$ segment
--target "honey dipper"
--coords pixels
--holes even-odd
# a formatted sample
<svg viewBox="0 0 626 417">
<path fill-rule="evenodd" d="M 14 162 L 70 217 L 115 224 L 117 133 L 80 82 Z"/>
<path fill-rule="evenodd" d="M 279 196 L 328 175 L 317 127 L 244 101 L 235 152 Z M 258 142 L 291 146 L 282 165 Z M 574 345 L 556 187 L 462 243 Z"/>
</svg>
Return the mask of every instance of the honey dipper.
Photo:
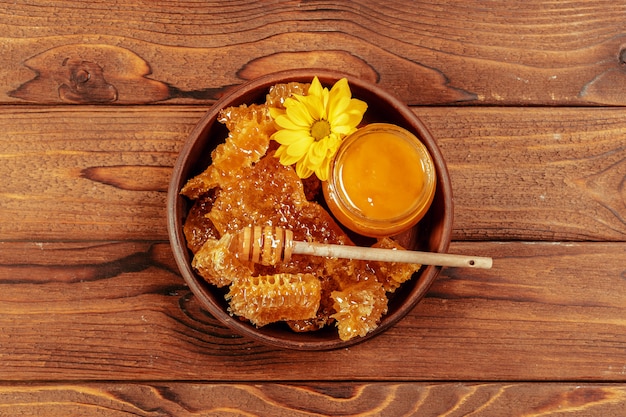
<svg viewBox="0 0 626 417">
<path fill-rule="evenodd" d="M 275 265 L 281 262 L 289 262 L 293 254 L 299 254 L 316 256 L 387 262 L 395 262 L 456 267 L 464 267 L 490 269 L 492 265 L 492 258 L 459 255 L 440 253 L 399 250 L 308 242 L 294 241 L 292 230 L 269 226 L 263 227 L 255 226 L 253 227 L 245 227 L 233 235 L 229 248 L 239 259 L 265 265 Z"/>
</svg>

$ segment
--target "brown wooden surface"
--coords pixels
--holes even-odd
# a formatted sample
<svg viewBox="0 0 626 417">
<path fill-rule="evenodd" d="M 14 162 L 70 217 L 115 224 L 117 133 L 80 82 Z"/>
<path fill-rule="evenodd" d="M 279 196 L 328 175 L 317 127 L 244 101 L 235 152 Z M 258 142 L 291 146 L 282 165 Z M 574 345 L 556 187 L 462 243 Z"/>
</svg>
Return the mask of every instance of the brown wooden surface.
<svg viewBox="0 0 626 417">
<path fill-rule="evenodd" d="M 410 104 L 452 103 L 625 105 L 626 76 L 623 72 L 625 43 L 624 20 L 626 6 L 622 0 L 566 1 L 494 1 L 485 6 L 476 0 L 459 4 L 447 1 L 296 1 L 220 2 L 160 2 L 122 0 L 113 6 L 104 1 L 81 2 L 76 0 L 60 2 L 39 0 L 26 3 L 2 2 L 0 33 L 11 42 L 0 42 L 0 56 L 4 57 L 0 98 L 3 102 L 63 103 L 104 103 L 207 102 L 231 86 L 269 71 L 298 67 L 318 67 L 340 69 L 377 82 Z M 83 70 L 92 73 L 93 88 L 77 89 Z"/>
<path fill-rule="evenodd" d="M 624 108 L 582 108 L 416 107 L 415 111 L 433 132 L 448 165 L 455 190 L 455 240 L 524 240 L 625 241 L 626 223 L 623 180 L 626 173 L 626 130 Z M 165 197 L 170 172 L 185 137 L 207 108 L 181 106 L 116 108 L 112 107 L 52 107 L 6 106 L 0 116 L 0 121 L 7 134 L 0 138 L 3 153 L 0 175 L 9 179 L 3 190 L 0 214 L 6 219 L 20 220 L 0 222 L 0 233 L 9 240 L 120 239 L 167 239 L 166 221 L 154 221 L 165 217 Z M 42 217 L 50 210 L 56 220 L 42 225 Z"/>
<path fill-rule="evenodd" d="M 158 2 L 133 0 L 80 2 L 35 0 L 27 2 L 0 2 L 0 280 L 0 415 L 279 416 L 357 415 L 404 416 L 623 416 L 626 404 L 626 1 L 563 1 L 356 1 Z M 242 82 L 270 71 L 304 66 L 340 69 L 376 82 L 412 106 L 432 132 L 448 164 L 455 194 L 455 222 L 451 252 L 494 257 L 493 270 L 444 269 L 422 303 L 387 333 L 357 346 L 332 352 L 290 352 L 262 346 L 232 333 L 201 309 L 179 275 L 168 245 L 165 223 L 165 195 L 171 169 L 187 134 L 215 99 Z"/>
<path fill-rule="evenodd" d="M 391 330 L 373 340 L 347 349 L 321 353 L 282 351 L 258 345 L 227 331 L 201 309 L 178 275 L 166 242 L 7 242 L 2 245 L 0 324 L 3 353 L 0 380 L 44 379 L 49 380 L 134 380 L 286 381 L 313 380 L 486 380 L 570 380 L 621 381 L 626 373 L 626 327 L 624 272 L 626 256 L 623 243 L 485 242 L 453 243 L 451 252 L 493 256 L 496 262 L 490 271 L 445 269 L 423 302 Z"/>
<path fill-rule="evenodd" d="M 120 384 L 113 383 L 13 385 L 0 387 L 0 416 L 7 409 L 19 415 L 45 415 L 49 417 L 66 417 L 70 415 L 142 416 L 249 416 L 264 415 L 276 417 L 308 417 L 324 415 L 334 416 L 357 415 L 395 417 L 414 415 L 423 416 L 457 416 L 478 415 L 485 416 L 536 417 L 550 415 L 564 415 L 577 417 L 622 415 L 626 392 L 625 387 L 614 384 L 583 384 L 579 385 L 546 383 L 535 384 L 457 383 L 433 384 L 411 383 L 344 383 L 275 384 L 269 383 L 250 385 L 235 384 L 155 383 Z"/>
</svg>

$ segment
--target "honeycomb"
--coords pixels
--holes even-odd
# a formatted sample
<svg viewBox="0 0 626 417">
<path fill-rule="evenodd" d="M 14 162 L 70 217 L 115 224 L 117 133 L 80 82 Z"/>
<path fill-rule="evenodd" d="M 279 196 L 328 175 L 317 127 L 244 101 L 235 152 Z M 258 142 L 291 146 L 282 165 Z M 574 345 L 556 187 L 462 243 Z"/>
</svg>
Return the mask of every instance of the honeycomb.
<svg viewBox="0 0 626 417">
<path fill-rule="evenodd" d="M 229 287 L 226 296 L 230 306 L 230 313 L 249 321 L 258 327 L 282 321 L 295 332 L 314 331 L 336 323 L 342 341 L 362 336 L 375 329 L 387 310 L 387 294 L 393 292 L 419 269 L 420 265 L 412 265 L 328 258 L 294 254 L 289 262 L 273 266 L 266 266 L 242 261 L 228 249 L 232 235 L 247 226 L 275 226 L 292 230 L 295 240 L 350 245 L 354 244 L 325 208 L 316 201 L 320 199 L 320 181 L 301 180 L 292 167 L 283 166 L 275 156 L 269 139 L 274 129 L 268 109 L 269 105 L 280 106 L 292 91 L 300 94 L 308 88 L 307 84 L 291 83 L 274 86 L 267 95 L 267 103 L 223 109 L 218 120 L 230 130 L 226 141 L 212 151 L 212 164 L 202 173 L 188 181 L 181 193 L 195 201 L 183 227 L 189 249 L 195 254 L 191 266 L 208 282 L 218 287 Z M 401 249 L 400 245 L 390 239 L 381 239 L 374 246 Z"/>
<path fill-rule="evenodd" d="M 414 273 L 418 272 L 422 265 L 405 263 L 387 262 L 371 262 L 377 273 L 377 278 L 387 292 L 395 292 L 400 286 L 402 284 L 412 277 Z M 401 250 L 405 248 L 392 239 L 388 238 L 381 239 L 372 246 L 380 248 Z"/>
<path fill-rule="evenodd" d="M 266 97 L 266 103 L 269 107 L 284 108 L 285 99 L 294 94 L 301 95 L 305 95 L 308 91 L 310 84 L 306 83 L 291 82 L 287 83 L 277 84 L 271 87 Z"/>
<path fill-rule="evenodd" d="M 358 336 L 364 336 L 376 328 L 380 319 L 387 311 L 387 301 L 386 293 L 381 283 L 375 280 L 368 280 L 355 283 L 351 283 L 345 288 L 341 290 L 332 292 L 331 296 L 334 301 L 334 310 L 337 312 L 330 317 L 337 319 L 339 336 L 343 340 L 349 340 Z"/>
<path fill-rule="evenodd" d="M 210 220 L 206 216 L 210 211 L 212 207 L 215 193 L 209 192 L 203 194 L 195 201 L 190 210 L 187 220 L 184 225 L 183 230 L 186 240 L 188 248 L 194 253 L 198 252 L 204 243 L 210 239 L 219 239 L 220 235 L 215 228 Z"/>
<path fill-rule="evenodd" d="M 202 173 L 188 181 L 182 189 L 181 193 L 192 199 L 197 199 L 205 192 L 216 187 L 220 187 L 230 182 L 240 181 L 243 177 L 241 173 L 242 169 L 249 167 L 265 155 L 269 146 L 271 134 L 275 131 L 274 123 L 269 114 L 269 107 L 264 104 L 253 104 L 227 108 L 220 111 L 218 121 L 226 125 L 229 131 L 228 137 L 224 143 L 216 147 L 211 155 L 211 165 Z"/>
<path fill-rule="evenodd" d="M 305 240 L 331 243 L 350 244 L 350 240 L 325 209 L 321 205 L 307 200 L 302 183 L 292 167 L 283 166 L 271 152 L 252 167 L 242 170 L 245 181 L 231 182 L 219 191 L 210 212 L 206 215 L 220 235 L 236 232 L 247 226 L 266 225 L 282 227 L 293 231 L 295 240 Z"/>
<path fill-rule="evenodd" d="M 236 281 L 241 277 L 247 277 L 252 275 L 252 270 L 251 265 L 239 262 L 238 258 L 229 249 L 229 247 L 232 235 L 226 233 L 218 240 L 209 238 L 195 254 L 191 264 L 193 268 L 210 283 L 218 287 L 222 287 L 227 286 Z"/>
<path fill-rule="evenodd" d="M 283 274 L 249 277 L 233 282 L 226 297 L 230 302 L 230 310 L 233 314 L 243 317 L 249 318 L 252 323 L 259 327 L 274 322 L 281 321 L 307 319 L 315 316 L 320 305 L 321 293 L 321 285 L 319 280 L 313 275 L 309 273 L 299 274 Z"/>
</svg>

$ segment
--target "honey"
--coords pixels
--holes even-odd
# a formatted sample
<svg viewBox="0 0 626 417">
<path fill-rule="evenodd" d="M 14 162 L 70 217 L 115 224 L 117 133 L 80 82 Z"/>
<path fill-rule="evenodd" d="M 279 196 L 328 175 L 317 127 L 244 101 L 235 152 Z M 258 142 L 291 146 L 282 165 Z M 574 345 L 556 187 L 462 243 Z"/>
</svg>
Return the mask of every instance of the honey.
<svg viewBox="0 0 626 417">
<path fill-rule="evenodd" d="M 433 162 L 425 146 L 410 132 L 395 125 L 380 123 L 375 123 L 365 126 L 346 138 L 340 147 L 332 164 L 329 179 L 324 185 L 324 193 L 328 206 L 339 222 L 353 231 L 363 235 L 378 238 L 396 235 L 414 226 L 424 215 L 432 203 L 436 186 L 436 175 Z"/>
</svg>

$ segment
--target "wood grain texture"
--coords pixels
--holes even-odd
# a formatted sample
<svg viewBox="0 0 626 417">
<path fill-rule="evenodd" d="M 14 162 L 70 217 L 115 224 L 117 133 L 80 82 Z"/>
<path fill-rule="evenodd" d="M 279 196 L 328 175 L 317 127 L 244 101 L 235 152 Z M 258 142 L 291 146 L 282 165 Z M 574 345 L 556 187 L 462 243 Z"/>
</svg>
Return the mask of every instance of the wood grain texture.
<svg viewBox="0 0 626 417">
<path fill-rule="evenodd" d="M 494 266 L 490 271 L 445 268 L 426 297 L 406 318 L 382 335 L 354 347 L 328 352 L 295 352 L 265 347 L 232 333 L 203 311 L 178 275 L 167 242 L 119 242 L 48 243 L 0 242 L 0 348 L 2 381 L 151 380 L 240 381 L 359 381 L 528 381 L 533 380 L 626 382 L 626 284 L 626 249 L 623 243 L 549 243 L 479 242 L 453 243 L 450 252 L 494 257 Z"/>
<path fill-rule="evenodd" d="M 272 71 L 309 66 L 339 69 L 376 82 L 410 104 L 591 105 L 626 105 L 626 32 L 623 24 L 626 1 L 600 0 L 592 2 L 535 0 L 521 2 L 493 1 L 486 8 L 482 1 L 459 2 L 367 1 L 306 1 L 208 2 L 149 2 L 125 0 L 116 3 L 36 0 L 27 2 L 0 1 L 0 56 L 4 57 L 0 72 L 0 101 L 6 103 L 95 103 L 140 104 L 160 102 L 208 103 L 241 82 Z"/>
<path fill-rule="evenodd" d="M 418 108 L 416 112 L 433 132 L 447 162 L 452 179 L 455 204 L 455 240 L 508 239 L 561 241 L 596 240 L 624 241 L 626 236 L 626 129 L 623 109 L 540 109 L 510 108 L 462 109 L 453 112 L 448 109 L 434 111 Z"/>
<path fill-rule="evenodd" d="M 415 111 L 431 130 L 448 164 L 454 193 L 455 214 L 453 239 L 458 240 L 509 240 L 626 241 L 626 121 L 622 108 L 434 108 L 416 107 Z M 207 108 L 175 106 L 125 108 L 88 106 L 74 107 L 39 107 L 9 106 L 0 110 L 0 176 L 5 180 L 0 195 L 0 234 L 4 240 L 91 240 L 134 239 L 167 240 L 165 198 L 172 166 L 186 137 Z"/>
<path fill-rule="evenodd" d="M 281 384 L 206 384 L 178 383 L 100 384 L 71 384 L 49 385 L 43 384 L 0 386 L 0 416 L 41 415 L 56 417 L 95 415 L 106 417 L 139 416 L 143 417 L 166 416 L 261 416 L 284 417 L 340 416 L 382 416 L 386 417 L 433 416 L 531 417 L 567 415 L 577 417 L 601 417 L 621 415 L 626 405 L 626 387 L 609 384 L 554 384 L 546 383 L 534 385 L 522 383 L 498 384 L 457 383 L 451 384 L 389 383 Z"/>
<path fill-rule="evenodd" d="M 0 416 L 40 415 L 45 416 L 342 416 L 623 416 L 626 405 L 626 85 L 626 0 L 430 1 L 306 0 L 215 1 L 79 0 L 0 1 L 0 387 Z M 210 105 L 241 83 L 272 71 L 315 66 L 343 71 L 378 84 L 411 106 L 432 132 L 448 163 L 454 191 L 455 218 L 451 253 L 494 257 L 494 268 L 487 270 L 445 268 L 421 303 L 391 330 L 365 343 L 332 352 L 293 352 L 263 346 L 231 332 L 203 310 L 180 276 L 167 243 L 165 196 L 171 171 L 185 138 Z"/>
</svg>

